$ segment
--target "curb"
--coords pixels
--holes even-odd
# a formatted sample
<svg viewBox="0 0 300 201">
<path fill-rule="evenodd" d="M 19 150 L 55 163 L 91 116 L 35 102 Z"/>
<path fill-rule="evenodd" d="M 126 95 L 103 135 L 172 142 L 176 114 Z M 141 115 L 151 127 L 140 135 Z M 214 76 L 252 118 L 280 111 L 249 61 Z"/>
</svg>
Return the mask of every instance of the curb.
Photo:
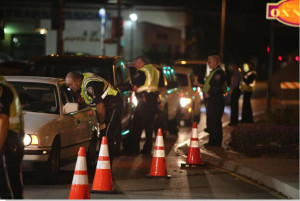
<svg viewBox="0 0 300 201">
<path fill-rule="evenodd" d="M 234 172 L 244 176 L 246 176 L 260 183 L 264 184 L 264 185 L 277 191 L 290 198 L 295 199 L 299 199 L 299 189 L 296 188 L 288 184 L 281 181 L 270 176 L 268 176 L 256 170 L 254 170 L 248 167 L 233 161 L 229 160 L 224 160 L 218 157 L 212 156 L 208 154 L 202 152 L 201 154 L 202 156 L 202 160 L 205 162 L 217 167 L 224 169 L 228 171 Z"/>
</svg>

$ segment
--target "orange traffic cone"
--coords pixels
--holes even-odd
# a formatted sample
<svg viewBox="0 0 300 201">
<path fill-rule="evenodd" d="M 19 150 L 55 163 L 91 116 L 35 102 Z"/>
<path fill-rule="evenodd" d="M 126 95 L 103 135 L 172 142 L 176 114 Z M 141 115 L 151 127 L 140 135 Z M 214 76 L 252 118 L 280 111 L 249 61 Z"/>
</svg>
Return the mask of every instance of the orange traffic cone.
<svg viewBox="0 0 300 201">
<path fill-rule="evenodd" d="M 159 127 L 156 139 L 154 151 L 152 161 L 150 172 L 151 173 L 147 174 L 147 177 L 163 177 L 170 178 L 171 176 L 167 174 L 165 158 L 164 142 L 163 141 L 162 129 L 160 128 Z"/>
<path fill-rule="evenodd" d="M 112 178 L 110 162 L 109 154 L 108 150 L 107 139 L 107 137 L 103 135 L 102 140 L 99 155 L 96 169 L 92 187 L 91 193 L 115 193 L 115 190 L 113 190 Z"/>
<path fill-rule="evenodd" d="M 199 142 L 197 128 L 197 124 L 195 121 L 193 124 L 192 132 L 192 136 L 190 141 L 190 145 L 188 151 L 186 162 L 186 163 L 181 164 L 181 166 L 187 166 L 185 165 L 192 166 L 198 166 L 202 165 L 202 163 L 200 153 Z"/>
<path fill-rule="evenodd" d="M 78 154 L 78 157 L 76 163 L 75 170 L 74 174 L 71 188 L 69 196 L 69 199 L 90 199 L 89 186 L 87 170 L 86 158 L 85 149 L 84 147 L 80 147 Z"/>
</svg>

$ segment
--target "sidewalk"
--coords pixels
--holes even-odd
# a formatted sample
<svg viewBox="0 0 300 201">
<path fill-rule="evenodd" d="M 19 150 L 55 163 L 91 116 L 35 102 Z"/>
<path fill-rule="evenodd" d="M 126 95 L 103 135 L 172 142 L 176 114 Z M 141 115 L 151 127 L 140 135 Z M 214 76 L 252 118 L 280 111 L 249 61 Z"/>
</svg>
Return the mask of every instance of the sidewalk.
<svg viewBox="0 0 300 201">
<path fill-rule="evenodd" d="M 223 126 L 223 144 L 222 148 L 212 148 L 206 149 L 202 146 L 208 141 L 208 133 L 199 130 L 198 126 L 199 138 L 199 143 L 202 160 L 204 162 L 223 169 L 232 172 L 245 176 L 279 192 L 285 196 L 291 199 L 299 199 L 299 158 L 294 159 L 276 158 L 254 157 L 248 157 L 244 155 L 226 148 L 226 145 L 230 142 L 231 138 L 231 132 L 232 128 L 228 126 Z M 188 151 L 189 141 L 187 144 L 183 144 L 176 150 L 182 154 L 186 155 Z"/>
</svg>

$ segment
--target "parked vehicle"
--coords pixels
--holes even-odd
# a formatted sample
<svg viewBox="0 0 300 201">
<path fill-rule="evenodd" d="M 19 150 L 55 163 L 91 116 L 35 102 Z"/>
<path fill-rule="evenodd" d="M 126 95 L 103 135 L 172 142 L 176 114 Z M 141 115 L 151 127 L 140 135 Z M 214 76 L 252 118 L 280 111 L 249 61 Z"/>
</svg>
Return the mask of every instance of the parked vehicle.
<svg viewBox="0 0 300 201">
<path fill-rule="evenodd" d="M 46 164 L 46 175 L 53 179 L 59 172 L 61 161 L 76 157 L 78 153 L 79 147 L 83 146 L 87 151 L 87 163 L 90 168 L 94 168 L 97 162 L 99 145 L 99 140 L 97 136 L 96 128 L 97 124 L 95 111 L 85 105 L 76 103 L 71 93 L 67 88 L 64 80 L 56 78 L 35 77 L 27 76 L 5 76 L 6 80 L 14 85 L 19 96 L 22 106 L 24 114 L 25 135 L 24 140 L 25 150 L 23 159 L 24 165 L 31 168 L 40 163 Z"/>
<path fill-rule="evenodd" d="M 201 100 L 200 95 L 197 89 L 198 87 L 194 85 L 195 79 L 195 77 L 192 69 L 183 67 L 175 66 L 172 68 L 175 70 L 177 77 L 179 85 L 180 107 L 181 105 L 181 120 L 184 120 L 187 124 L 191 124 L 194 122 L 199 122 L 200 118 L 200 114 Z"/>
<path fill-rule="evenodd" d="M 177 134 L 179 129 L 180 121 L 180 108 L 179 95 L 177 79 L 175 72 L 170 66 L 162 65 L 153 65 L 160 71 L 159 88 L 159 113 L 156 120 L 155 124 L 156 130 L 161 127 L 164 132 L 165 136 L 167 130 L 173 134 Z M 132 78 L 136 72 L 136 68 L 132 64 L 130 67 L 130 71 Z"/>
<path fill-rule="evenodd" d="M 114 153 L 119 155 L 122 143 L 122 138 L 126 138 L 126 133 L 128 135 L 131 124 L 133 114 L 134 106 L 132 102 L 132 90 L 131 80 L 129 72 L 126 61 L 121 57 L 92 56 L 88 55 L 83 56 L 67 55 L 62 56 L 58 55 L 49 55 L 41 58 L 34 66 L 32 73 L 34 75 L 39 76 L 56 77 L 65 78 L 66 74 L 71 71 L 84 72 L 92 72 L 102 77 L 111 83 L 115 87 L 119 89 L 124 102 L 123 112 L 121 116 L 121 120 L 122 124 L 121 132 L 123 137 L 119 136 L 116 136 L 115 143 L 116 141 Z"/>
</svg>

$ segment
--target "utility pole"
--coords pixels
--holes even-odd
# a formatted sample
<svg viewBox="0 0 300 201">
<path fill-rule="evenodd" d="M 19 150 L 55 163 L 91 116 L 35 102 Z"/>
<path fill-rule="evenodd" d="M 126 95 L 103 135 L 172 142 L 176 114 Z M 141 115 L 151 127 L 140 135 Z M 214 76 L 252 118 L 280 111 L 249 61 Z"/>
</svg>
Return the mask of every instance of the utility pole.
<svg viewBox="0 0 300 201">
<path fill-rule="evenodd" d="M 122 21 L 121 14 L 121 6 L 122 0 L 118 0 L 117 5 L 117 26 L 122 26 L 121 25 L 121 19 Z M 121 47 L 120 43 L 121 39 L 121 35 L 120 31 L 121 31 L 120 27 L 118 27 L 117 30 L 117 55 L 120 56 L 121 54 Z"/>
<path fill-rule="evenodd" d="M 269 63 L 268 78 L 267 95 L 267 113 L 270 113 L 271 111 L 271 98 L 272 100 L 271 93 L 271 81 L 272 73 L 273 63 L 274 45 L 274 22 L 273 19 L 270 23 L 270 46 Z"/>
<path fill-rule="evenodd" d="M 225 25 L 226 9 L 226 0 L 222 0 L 222 4 L 221 19 L 221 29 L 220 44 L 220 57 L 222 62 L 223 62 L 224 56 L 224 41 L 225 29 Z"/>
<path fill-rule="evenodd" d="M 58 0 L 56 1 L 54 0 L 52 7 L 52 29 L 56 29 L 57 31 L 57 54 L 61 54 L 60 55 L 64 53 L 64 47 L 63 34 L 65 17 L 64 15 L 65 11 L 65 7 L 64 0 Z"/>
</svg>

